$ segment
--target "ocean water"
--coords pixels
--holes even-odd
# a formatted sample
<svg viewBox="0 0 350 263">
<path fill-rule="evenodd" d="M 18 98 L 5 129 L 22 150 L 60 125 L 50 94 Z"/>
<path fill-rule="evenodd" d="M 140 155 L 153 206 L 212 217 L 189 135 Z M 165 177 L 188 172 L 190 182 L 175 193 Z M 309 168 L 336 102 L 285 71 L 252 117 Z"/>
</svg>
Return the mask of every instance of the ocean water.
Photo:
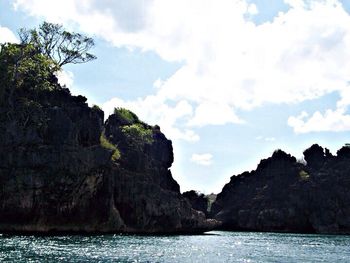
<svg viewBox="0 0 350 263">
<path fill-rule="evenodd" d="M 121 235 L 79 236 L 53 236 L 49 237 L 37 236 L 14 236 L 0 235 L 0 262 L 7 262 L 198 262 L 202 263 L 207 262 L 350 262 L 350 236 L 326 235 L 281 234 L 271 233 L 250 233 L 213 231 L 203 235 L 183 236 L 143 236 Z"/>
</svg>

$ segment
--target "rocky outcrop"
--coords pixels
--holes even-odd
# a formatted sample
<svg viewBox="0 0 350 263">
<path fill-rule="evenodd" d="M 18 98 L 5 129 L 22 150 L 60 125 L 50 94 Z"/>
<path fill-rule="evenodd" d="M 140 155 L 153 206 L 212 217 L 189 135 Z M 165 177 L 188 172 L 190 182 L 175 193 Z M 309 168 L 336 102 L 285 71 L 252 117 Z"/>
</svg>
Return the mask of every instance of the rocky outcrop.
<svg viewBox="0 0 350 263">
<path fill-rule="evenodd" d="M 317 145 L 314 145 L 304 152 L 307 164 L 298 163 L 294 157 L 278 149 L 270 158 L 262 160 L 255 171 L 247 172 L 237 176 L 232 176 L 230 182 L 225 185 L 212 207 L 212 216 L 223 222 L 222 228 L 228 230 L 263 231 L 297 232 L 306 233 L 350 233 L 350 151 L 350 147 L 344 147 L 338 151 L 337 156 L 332 156 L 328 151 Z"/>
<path fill-rule="evenodd" d="M 195 233 L 210 230 L 218 224 L 213 220 L 207 220 L 202 212 L 194 210 L 186 199 L 181 196 L 177 182 L 173 179 L 169 168 L 173 161 L 172 144 L 161 132 L 159 127 L 152 127 L 138 120 L 137 116 L 128 111 L 117 111 L 103 124 L 103 112 L 96 107 L 89 108 L 82 96 L 72 97 L 68 90 L 60 87 L 54 78 L 51 82 L 51 89 L 33 90 L 18 87 L 11 96 L 11 104 L 3 99 L 0 109 L 0 232 L 74 232 L 179 233 Z M 102 138 L 107 146 L 102 143 Z"/>
<path fill-rule="evenodd" d="M 208 209 L 209 201 L 207 197 L 203 194 L 197 192 L 193 190 L 189 190 L 191 191 L 184 192 L 182 195 L 191 203 L 192 207 L 196 210 L 201 211 L 206 215 L 208 215 Z"/>
</svg>

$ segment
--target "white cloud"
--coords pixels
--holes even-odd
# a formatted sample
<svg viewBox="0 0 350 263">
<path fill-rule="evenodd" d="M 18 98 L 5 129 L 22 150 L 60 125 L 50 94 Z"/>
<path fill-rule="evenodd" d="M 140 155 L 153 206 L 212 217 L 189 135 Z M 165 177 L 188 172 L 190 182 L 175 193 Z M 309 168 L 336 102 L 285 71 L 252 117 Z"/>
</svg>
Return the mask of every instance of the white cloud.
<svg viewBox="0 0 350 263">
<path fill-rule="evenodd" d="M 107 102 L 103 104 L 102 108 L 105 112 L 107 118 L 113 111 L 115 107 L 122 107 L 130 109 L 138 115 L 140 119 L 145 120 L 151 124 L 155 125 L 156 124 L 160 125 L 163 132 L 171 139 L 182 139 L 191 142 L 195 142 L 199 140 L 199 136 L 192 130 L 185 127 L 181 128 L 175 127 L 175 123 L 180 119 L 188 117 L 192 115 L 192 106 L 185 100 L 181 100 L 173 107 L 168 106 L 160 97 L 156 96 L 148 96 L 144 99 L 140 98 L 135 101 L 125 101 L 118 98 L 114 98 Z"/>
<path fill-rule="evenodd" d="M 158 89 L 164 84 L 164 80 L 163 82 L 159 77 L 153 84 L 154 87 Z"/>
<path fill-rule="evenodd" d="M 272 142 L 276 141 L 276 138 L 274 137 L 270 137 L 258 136 L 254 139 L 259 140 L 260 140 L 268 142 Z"/>
<path fill-rule="evenodd" d="M 346 110 L 350 104 L 350 86 L 340 91 L 340 95 L 341 99 L 337 102 L 337 105 L 336 105 L 339 110 L 346 111 Z"/>
<path fill-rule="evenodd" d="M 220 125 L 228 123 L 242 123 L 243 121 L 238 118 L 234 112 L 232 108 L 225 104 L 214 103 L 208 102 L 204 102 L 197 107 L 196 108 L 195 112 L 194 117 L 189 120 L 188 125 L 191 126 L 197 126 L 199 127 L 207 125 Z"/>
<path fill-rule="evenodd" d="M 192 154 L 191 158 L 191 162 L 201 165 L 206 166 L 210 166 L 212 163 L 212 158 L 213 158 L 212 154 L 207 153 L 205 154 Z"/>
<path fill-rule="evenodd" d="M 288 119 L 288 125 L 293 128 L 294 132 L 298 134 L 314 132 L 335 132 L 350 131 L 350 115 L 346 113 L 350 105 L 350 85 L 338 91 L 339 92 L 340 98 L 336 105 L 336 109 L 327 109 L 323 114 L 319 111 L 314 112 L 311 117 L 306 111 L 301 112 L 298 116 L 290 116 Z"/>
<path fill-rule="evenodd" d="M 0 26 L 0 43 L 4 43 L 8 42 L 13 43 L 17 43 L 18 41 L 18 40 L 15 35 L 11 30 L 6 27 L 4 27 Z"/>
<path fill-rule="evenodd" d="M 74 85 L 74 76 L 73 72 L 66 70 L 62 69 L 56 73 L 56 77 L 58 78 L 58 83 L 62 86 L 66 86 L 70 91 L 72 95 L 76 96 L 84 94 L 84 90 L 79 88 L 77 85 Z M 90 106 L 97 105 L 99 104 L 96 101 L 92 100 L 91 99 L 92 96 L 86 96 L 88 97 L 88 101 L 87 101 Z"/>
<path fill-rule="evenodd" d="M 56 73 L 56 77 L 58 78 L 58 81 L 61 86 L 65 86 L 70 89 L 73 87 L 74 77 L 73 73 L 71 71 L 61 70 Z"/>
<path fill-rule="evenodd" d="M 188 127 L 214 124 L 243 123 L 236 112 L 243 110 L 250 110 L 268 103 L 296 103 L 321 97 L 332 92 L 338 92 L 342 97 L 338 104 L 350 104 L 345 91 L 350 80 L 350 17 L 337 0 L 284 0 L 291 8 L 284 13 L 280 13 L 272 22 L 256 25 L 246 18 L 258 12 L 257 8 L 246 0 L 194 0 L 190 1 L 184 0 L 138 0 L 126 1 L 88 0 L 83 1 L 73 0 L 48 1 L 44 0 L 14 0 L 16 7 L 51 21 L 68 23 L 66 25 L 78 25 L 81 30 L 101 37 L 120 47 L 138 48 L 154 51 L 167 61 L 181 61 L 183 65 L 177 72 L 167 79 L 155 83 L 156 90 L 154 95 L 132 101 L 121 101 L 115 99 L 104 104 L 111 109 L 113 101 L 132 107 L 148 121 L 161 124 L 175 136 L 193 141 L 198 139 L 192 130 L 185 131 L 186 127 L 179 128 L 179 122 L 186 122 Z M 309 122 L 321 117 L 315 113 L 309 121 L 297 117 L 291 117 L 288 123 L 300 131 L 310 131 Z M 347 115 L 337 109 L 325 114 L 323 119 L 328 119 L 332 116 L 338 116 L 337 129 L 343 129 L 341 124 L 347 120 Z M 169 106 L 169 101 L 178 105 L 174 107 Z"/>
<path fill-rule="evenodd" d="M 250 15 L 255 15 L 259 13 L 258 10 L 257 6 L 255 4 L 251 4 L 248 6 L 248 10 L 247 10 Z"/>
<path fill-rule="evenodd" d="M 295 133 L 323 132 L 326 131 L 332 131 L 336 132 L 345 131 L 350 131 L 350 115 L 346 114 L 344 110 L 340 109 L 334 110 L 329 109 L 323 114 L 317 111 L 310 117 L 306 112 L 302 112 L 300 115 L 295 117 L 293 116 L 288 119 L 288 125 L 293 127 Z"/>
<path fill-rule="evenodd" d="M 303 0 L 285 0 L 284 2 L 294 8 L 304 8 L 305 6 L 305 1 Z"/>
</svg>

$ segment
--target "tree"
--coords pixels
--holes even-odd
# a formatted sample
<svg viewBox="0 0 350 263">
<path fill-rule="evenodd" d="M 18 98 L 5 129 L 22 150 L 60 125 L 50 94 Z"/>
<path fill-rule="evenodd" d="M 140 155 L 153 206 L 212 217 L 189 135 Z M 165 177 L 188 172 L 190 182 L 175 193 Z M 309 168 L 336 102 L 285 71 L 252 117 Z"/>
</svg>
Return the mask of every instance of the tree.
<svg viewBox="0 0 350 263">
<path fill-rule="evenodd" d="M 17 90 L 26 90 L 37 91 L 55 89 L 57 79 L 54 74 L 60 70 L 63 65 L 70 63 L 74 64 L 87 62 L 97 57 L 87 52 L 93 47 L 94 43 L 92 39 L 77 33 L 71 33 L 67 31 L 60 25 L 44 22 L 39 28 L 30 30 L 22 29 L 19 32 L 21 43 L 17 44 L 10 43 L 0 44 L 0 104 L 7 102 L 12 110 L 15 108 L 14 101 L 14 96 Z"/>
<path fill-rule="evenodd" d="M 79 33 L 72 33 L 65 30 L 62 25 L 43 22 L 38 29 L 32 29 L 30 30 L 22 28 L 19 33 L 21 44 L 32 45 L 42 54 L 53 60 L 57 66 L 57 70 L 61 68 L 62 66 L 70 63 L 75 64 L 84 63 L 96 59 L 96 56 L 88 52 L 94 45 L 93 39 Z"/>
<path fill-rule="evenodd" d="M 15 89 L 28 87 L 34 90 L 46 89 L 50 87 L 50 79 L 53 74 L 53 69 L 55 66 L 54 62 L 46 56 L 40 53 L 31 45 L 6 43 L 0 45 L 0 102 L 3 102 L 4 98 L 6 97 L 11 108 L 13 108 L 13 96 Z"/>
</svg>

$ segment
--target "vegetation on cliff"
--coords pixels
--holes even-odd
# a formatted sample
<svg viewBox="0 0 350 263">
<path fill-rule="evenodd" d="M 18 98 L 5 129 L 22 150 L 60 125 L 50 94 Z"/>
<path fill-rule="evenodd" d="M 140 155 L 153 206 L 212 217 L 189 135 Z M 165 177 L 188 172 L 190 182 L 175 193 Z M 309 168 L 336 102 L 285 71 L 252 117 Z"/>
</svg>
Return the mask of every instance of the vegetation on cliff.
<svg viewBox="0 0 350 263">
<path fill-rule="evenodd" d="M 16 88 L 29 88 L 34 90 L 41 89 L 47 89 L 54 88 L 51 86 L 54 73 L 60 70 L 62 66 L 70 63 L 75 64 L 89 62 L 97 57 L 88 52 L 94 45 L 94 40 L 79 33 L 72 33 L 67 31 L 60 25 L 45 22 L 37 29 L 21 29 L 19 32 L 20 44 L 9 43 L 1 44 L 0 49 L 0 80 L 2 84 L 1 93 L 3 98 L 7 88 L 9 95 Z"/>
<path fill-rule="evenodd" d="M 22 117 L 21 123 L 25 126 L 31 121 L 38 126 L 44 126 L 44 116 L 38 118 L 32 117 L 42 115 L 42 105 L 37 102 L 39 97 L 43 95 L 43 93 L 55 90 L 59 92 L 63 90 L 57 82 L 56 73 L 60 70 L 62 66 L 71 63 L 84 63 L 96 58 L 96 57 L 88 52 L 94 44 L 92 39 L 77 33 L 72 33 L 65 30 L 59 25 L 44 22 L 38 29 L 22 29 L 19 31 L 20 43 L 5 43 L 0 45 L 0 105 L 7 106 L 5 114 L 8 118 L 13 119 L 15 114 L 19 113 Z"/>
<path fill-rule="evenodd" d="M 114 115 L 120 120 L 122 127 L 122 132 L 129 145 L 136 148 L 141 149 L 144 144 L 151 144 L 153 140 L 152 131 L 152 127 L 139 120 L 138 116 L 134 113 L 127 109 L 119 107 L 114 109 Z"/>
<path fill-rule="evenodd" d="M 96 56 L 88 52 L 94 45 L 93 39 L 79 33 L 70 32 L 65 30 L 62 25 L 44 22 L 36 29 L 28 29 L 22 28 L 19 32 L 20 41 L 22 46 L 31 46 L 39 53 L 50 59 L 51 61 L 55 62 L 56 70 L 59 70 L 62 66 L 70 63 L 75 64 L 85 63 L 92 60 L 96 59 Z"/>
<path fill-rule="evenodd" d="M 107 139 L 104 133 L 105 132 L 102 132 L 100 138 L 100 142 L 102 147 L 104 147 L 104 148 L 112 151 L 113 153 L 111 157 L 112 161 L 117 161 L 120 157 L 120 152 L 118 148 Z"/>
<path fill-rule="evenodd" d="M 120 119 L 123 124 L 132 125 L 130 124 L 137 123 L 141 123 L 137 115 L 130 111 L 130 110 L 120 107 L 116 107 L 118 108 L 115 108 L 113 113 Z"/>
<path fill-rule="evenodd" d="M 193 210 L 189 202 L 181 196 L 179 186 L 172 177 L 170 167 L 173 161 L 172 144 L 160 130 L 159 126 L 153 127 L 144 123 L 133 113 L 125 109 L 118 109 L 104 123 L 104 112 L 97 106 L 90 108 L 84 96 L 72 96 L 69 90 L 59 85 L 55 73 L 67 63 L 83 63 L 95 58 L 86 51 L 92 46 L 91 40 L 79 34 L 65 32 L 60 26 L 44 23 L 38 30 L 21 30 L 21 44 L 1 44 L 0 57 L 1 104 L 0 110 L 0 232 L 71 232 L 184 233 L 204 232 L 216 226 L 216 221 L 206 219 L 203 213 Z"/>
</svg>

